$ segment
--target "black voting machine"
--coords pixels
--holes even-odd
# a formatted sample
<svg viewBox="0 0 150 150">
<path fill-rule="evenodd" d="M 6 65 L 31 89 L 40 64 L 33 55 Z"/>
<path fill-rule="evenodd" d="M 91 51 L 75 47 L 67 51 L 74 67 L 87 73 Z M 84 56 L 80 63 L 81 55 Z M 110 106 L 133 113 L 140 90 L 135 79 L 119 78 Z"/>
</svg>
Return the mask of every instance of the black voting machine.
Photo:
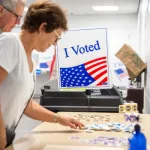
<svg viewBox="0 0 150 150">
<path fill-rule="evenodd" d="M 43 86 L 41 90 L 40 105 L 44 106 L 46 108 L 55 112 L 61 111 L 74 112 L 118 112 L 119 110 L 118 106 L 122 104 L 123 104 L 123 99 L 120 92 L 118 90 L 114 85 L 111 89 L 95 89 L 97 90 L 92 89 L 88 89 L 84 91 L 61 91 L 49 88 L 51 87 L 49 86 Z"/>
</svg>

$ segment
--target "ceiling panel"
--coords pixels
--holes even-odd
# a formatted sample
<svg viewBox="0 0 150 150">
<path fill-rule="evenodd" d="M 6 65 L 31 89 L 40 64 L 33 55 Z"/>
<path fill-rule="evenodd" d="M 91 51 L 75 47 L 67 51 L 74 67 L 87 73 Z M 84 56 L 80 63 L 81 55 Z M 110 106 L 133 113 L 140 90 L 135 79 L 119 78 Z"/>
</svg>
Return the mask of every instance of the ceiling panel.
<svg viewBox="0 0 150 150">
<path fill-rule="evenodd" d="M 62 6 L 63 8 L 67 10 L 68 14 L 72 15 L 76 15 L 99 14 L 122 14 L 133 13 L 137 13 L 139 5 L 139 0 L 54 0 L 52 1 L 56 2 Z M 119 10 L 115 12 L 97 12 L 92 9 L 92 5 L 93 6 L 96 5 L 117 5 L 119 9 Z M 28 6 L 33 2 L 36 0 L 27 0 L 27 6 Z"/>
</svg>

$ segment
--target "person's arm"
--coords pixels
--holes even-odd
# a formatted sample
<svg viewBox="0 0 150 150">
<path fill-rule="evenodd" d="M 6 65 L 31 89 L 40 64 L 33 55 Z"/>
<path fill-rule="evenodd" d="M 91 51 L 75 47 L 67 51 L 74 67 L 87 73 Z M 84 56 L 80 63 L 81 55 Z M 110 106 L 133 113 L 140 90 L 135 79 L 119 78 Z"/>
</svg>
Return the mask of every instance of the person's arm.
<svg viewBox="0 0 150 150">
<path fill-rule="evenodd" d="M 6 131 L 3 121 L 1 110 L 1 104 L 0 106 L 0 150 L 3 150 L 6 146 L 7 142 L 6 141 Z"/>
<path fill-rule="evenodd" d="M 0 39 L 0 85 L 1 85 L 3 81 L 7 78 L 8 74 L 15 68 L 18 63 L 19 59 L 18 55 L 19 51 L 17 47 L 16 48 L 16 43 L 14 41 L 14 34 L 7 34 L 3 33 L 5 34 L 1 34 Z M 3 150 L 5 145 L 6 145 L 6 132 L 5 127 L 2 116 L 2 111 L 0 111 L 0 142 L 0 150 Z M 2 103 L 0 104 L 1 108 L 3 108 Z M 7 92 L 7 90 L 5 94 L 9 94 Z M 0 94 L 0 98 L 1 100 L 1 96 Z M 4 102 L 4 99 L 3 100 Z"/>
<path fill-rule="evenodd" d="M 78 127 L 80 128 L 83 127 L 85 126 L 80 122 L 71 117 L 67 117 L 65 116 L 59 115 L 53 112 L 46 109 L 38 104 L 32 100 L 31 100 L 26 108 L 24 112 L 24 114 L 31 118 L 38 120 L 49 122 L 56 122 L 62 125 L 71 127 L 72 128 L 76 129 Z"/>
<path fill-rule="evenodd" d="M 7 143 L 6 140 L 6 131 L 3 120 L 2 116 L 1 107 L 1 103 L 0 106 L 0 150 L 3 150 L 5 147 Z M 0 84 L 4 81 L 8 74 L 1 66 L 0 69 Z"/>
<path fill-rule="evenodd" d="M 7 71 L 0 66 L 0 84 L 4 81 L 8 74 Z"/>
</svg>

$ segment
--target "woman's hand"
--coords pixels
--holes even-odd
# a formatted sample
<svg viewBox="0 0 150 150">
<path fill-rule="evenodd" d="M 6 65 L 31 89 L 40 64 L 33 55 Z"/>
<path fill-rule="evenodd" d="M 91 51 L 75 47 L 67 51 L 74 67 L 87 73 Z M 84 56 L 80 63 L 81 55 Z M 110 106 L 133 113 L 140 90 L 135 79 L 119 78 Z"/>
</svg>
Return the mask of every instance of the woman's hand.
<svg viewBox="0 0 150 150">
<path fill-rule="evenodd" d="M 56 122 L 62 125 L 71 127 L 71 128 L 75 129 L 79 128 L 80 129 L 85 126 L 83 125 L 85 124 L 83 124 L 77 120 L 71 117 L 64 116 L 56 114 L 55 113 L 56 117 Z"/>
</svg>

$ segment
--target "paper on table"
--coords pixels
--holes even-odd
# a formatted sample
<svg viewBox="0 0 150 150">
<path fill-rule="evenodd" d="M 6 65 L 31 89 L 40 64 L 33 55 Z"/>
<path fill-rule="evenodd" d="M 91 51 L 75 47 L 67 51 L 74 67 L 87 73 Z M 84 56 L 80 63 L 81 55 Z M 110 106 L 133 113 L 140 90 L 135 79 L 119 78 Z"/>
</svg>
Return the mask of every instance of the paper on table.
<svg viewBox="0 0 150 150">
<path fill-rule="evenodd" d="M 98 147 L 84 146 L 76 146 L 62 145 L 46 145 L 43 150 L 101 150 L 99 149 L 104 150 L 125 150 L 122 148 L 120 148 L 114 147 L 115 148 L 111 147 Z"/>
</svg>

